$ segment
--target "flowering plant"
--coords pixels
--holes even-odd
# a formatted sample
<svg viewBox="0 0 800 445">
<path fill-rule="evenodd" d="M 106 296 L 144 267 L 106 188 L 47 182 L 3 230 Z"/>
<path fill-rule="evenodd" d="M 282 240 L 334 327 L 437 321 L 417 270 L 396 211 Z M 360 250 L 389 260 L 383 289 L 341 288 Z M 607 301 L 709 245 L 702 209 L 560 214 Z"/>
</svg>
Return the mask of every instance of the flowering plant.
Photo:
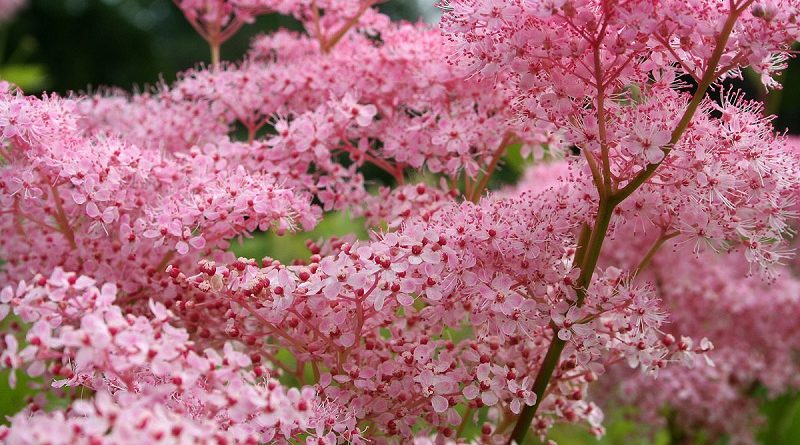
<svg viewBox="0 0 800 445">
<path fill-rule="evenodd" d="M 679 427 L 752 441 L 748 387 L 764 385 L 775 395 L 797 386 L 798 336 L 790 314 L 800 314 L 800 282 L 790 257 L 800 178 L 800 157 L 794 141 L 774 132 L 761 107 L 724 83 L 749 66 L 772 89 L 798 34 L 798 0 L 443 0 L 441 26 L 393 22 L 378 11 L 376 0 L 176 0 L 176 4 L 211 47 L 212 65 L 183 73 L 177 82 L 134 95 L 114 91 L 95 95 L 31 97 L 5 82 L 0 90 L 0 213 L 2 268 L 0 367 L 38 378 L 41 394 L 0 429 L 0 440 L 10 444 L 60 443 L 521 443 L 530 431 L 544 440 L 555 422 L 583 423 L 596 435 L 604 434 L 602 404 L 635 403 L 640 416 L 654 418 L 666 404 Z M 309 257 L 286 264 L 273 259 L 235 258 L 230 243 L 263 230 L 281 234 L 310 230 L 332 210 L 363 217 L 370 238 L 342 237 L 308 243 Z M 238 63 L 221 62 L 221 44 L 257 15 L 270 12 L 292 15 L 305 32 L 280 31 L 254 40 L 246 58 Z M 487 191 L 493 175 L 509 150 L 517 150 L 534 164 L 516 187 Z M 380 169 L 386 183 L 374 188 L 363 171 Z M 73 402 L 65 409 L 51 409 L 48 393 Z M 466 425 L 481 422 L 479 436 L 464 438 Z"/>
</svg>

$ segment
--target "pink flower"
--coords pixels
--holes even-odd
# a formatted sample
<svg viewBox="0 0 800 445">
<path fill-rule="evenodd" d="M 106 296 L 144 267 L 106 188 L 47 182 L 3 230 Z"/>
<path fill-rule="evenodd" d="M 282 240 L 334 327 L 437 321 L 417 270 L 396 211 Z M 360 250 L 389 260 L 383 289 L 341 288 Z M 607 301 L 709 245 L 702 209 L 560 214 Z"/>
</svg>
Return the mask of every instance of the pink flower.
<svg viewBox="0 0 800 445">
<path fill-rule="evenodd" d="M 670 132 L 666 130 L 662 130 L 652 127 L 648 129 L 640 128 L 634 128 L 634 135 L 626 146 L 629 152 L 634 155 L 643 155 L 649 164 L 654 164 L 659 163 L 664 157 L 664 149 L 670 141 Z"/>
</svg>

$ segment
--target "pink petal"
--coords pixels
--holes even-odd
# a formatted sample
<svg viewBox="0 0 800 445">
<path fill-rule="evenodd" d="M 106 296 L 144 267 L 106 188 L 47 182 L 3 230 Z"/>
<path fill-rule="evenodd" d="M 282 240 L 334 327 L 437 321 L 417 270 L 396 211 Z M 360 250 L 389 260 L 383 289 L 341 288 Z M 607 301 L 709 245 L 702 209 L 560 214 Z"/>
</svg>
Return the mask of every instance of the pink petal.
<svg viewBox="0 0 800 445">
<path fill-rule="evenodd" d="M 432 398 L 432 404 L 434 409 L 436 413 L 441 413 L 445 411 L 449 408 L 449 403 L 447 399 L 439 395 L 437 395 Z"/>
</svg>

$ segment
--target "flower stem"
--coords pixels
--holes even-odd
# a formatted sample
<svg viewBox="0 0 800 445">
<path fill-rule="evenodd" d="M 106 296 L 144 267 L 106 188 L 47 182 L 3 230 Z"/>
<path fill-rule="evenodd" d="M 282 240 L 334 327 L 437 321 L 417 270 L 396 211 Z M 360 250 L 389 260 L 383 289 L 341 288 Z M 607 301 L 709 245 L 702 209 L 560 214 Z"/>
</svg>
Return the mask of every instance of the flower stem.
<svg viewBox="0 0 800 445">
<path fill-rule="evenodd" d="M 220 43 L 216 42 L 210 42 L 211 61 L 212 67 L 216 69 L 220 63 Z"/>
<path fill-rule="evenodd" d="M 603 243 L 607 234 L 610 223 L 616 203 L 601 198 L 596 219 L 580 265 L 580 275 L 574 287 L 577 295 L 576 305 L 582 306 L 585 299 L 588 288 L 591 283 L 593 273 L 600 255 Z"/>
<path fill-rule="evenodd" d="M 557 337 L 554 331 L 553 340 L 548 349 L 544 359 L 533 385 L 533 390 L 538 397 L 534 405 L 524 407 L 516 423 L 508 442 L 508 445 L 517 444 L 521 444 L 531 424 L 541 402 L 543 398 L 551 377 L 560 358 L 561 353 L 565 346 L 565 342 Z"/>
<path fill-rule="evenodd" d="M 605 198 L 603 184 L 597 184 L 601 197 L 597 215 L 581 265 L 581 272 L 574 288 L 577 295 L 576 305 L 581 306 L 586 296 L 615 207 L 626 199 L 650 178 L 663 161 L 658 163 L 650 164 L 623 188 Z M 717 38 L 716 44 L 700 83 L 684 113 L 672 133 L 669 144 L 663 148 L 666 157 L 674 145 L 680 140 L 705 96 L 706 91 L 717 78 L 717 69 L 734 26 L 739 16 L 753 1 L 749 0 L 739 7 L 731 9 L 720 34 Z M 542 365 L 534 382 L 534 390 L 537 396 L 536 404 L 524 407 L 507 444 L 521 444 L 540 405 L 556 365 L 566 343 L 553 334 L 553 339 L 549 347 Z"/>
<path fill-rule="evenodd" d="M 703 100 L 708 89 L 718 76 L 717 68 L 722 57 L 732 30 L 740 14 L 753 1 L 749 1 L 739 9 L 732 9 L 717 40 L 716 45 L 706 69 L 690 102 L 672 133 L 669 143 L 663 148 L 664 156 L 658 163 L 650 164 L 635 177 L 627 185 L 614 195 L 614 200 L 621 202 L 629 196 L 653 175 L 656 170 L 664 161 L 674 145 L 678 142 L 688 127 L 695 113 Z"/>
<path fill-rule="evenodd" d="M 468 191 L 467 199 L 473 202 L 477 203 L 480 199 L 489 182 L 490 178 L 497 166 L 499 161 L 505 153 L 506 149 L 509 145 L 512 138 L 511 134 L 506 134 L 495 151 L 487 168 L 486 171 L 481 178 L 472 191 Z"/>
<path fill-rule="evenodd" d="M 51 184 L 50 189 L 51 189 L 56 209 L 56 213 L 55 218 L 62 232 L 67 239 L 72 249 L 77 249 L 77 244 L 75 238 L 74 232 L 65 213 L 62 202 L 57 186 L 52 186 Z"/>
<path fill-rule="evenodd" d="M 463 432 L 466 426 L 470 421 L 470 417 L 472 416 L 473 410 L 472 406 L 467 406 L 467 407 L 462 418 L 462 421 L 459 425 L 456 432 L 456 437 L 462 437 Z"/>
<path fill-rule="evenodd" d="M 635 278 L 638 274 L 649 266 L 656 253 L 657 253 L 666 241 L 673 238 L 679 234 L 679 232 L 674 232 L 670 233 L 663 233 L 656 241 L 651 247 L 648 251 L 645 256 L 634 270 L 632 277 Z"/>
<path fill-rule="evenodd" d="M 585 239 L 589 233 L 585 250 L 579 245 L 578 254 L 582 254 L 582 261 L 580 261 L 581 273 L 574 287 L 577 295 L 577 305 L 582 306 L 597 262 L 599 258 L 602 246 L 607 233 L 615 205 L 613 202 L 603 199 L 600 203 L 596 220 L 591 231 L 587 232 L 584 225 L 580 239 Z M 533 390 L 537 397 L 534 405 L 524 407 L 513 430 L 508 442 L 509 445 L 514 443 L 521 444 L 538 409 L 545 397 L 545 393 L 566 342 L 558 338 L 554 330 L 553 337 L 533 385 Z"/>
<path fill-rule="evenodd" d="M 334 35 L 329 38 L 325 38 L 321 48 L 323 53 L 328 53 L 346 34 L 350 29 L 356 25 L 361 17 L 374 3 L 373 1 L 367 1 L 361 6 L 356 14 L 352 17 L 335 32 Z"/>
</svg>

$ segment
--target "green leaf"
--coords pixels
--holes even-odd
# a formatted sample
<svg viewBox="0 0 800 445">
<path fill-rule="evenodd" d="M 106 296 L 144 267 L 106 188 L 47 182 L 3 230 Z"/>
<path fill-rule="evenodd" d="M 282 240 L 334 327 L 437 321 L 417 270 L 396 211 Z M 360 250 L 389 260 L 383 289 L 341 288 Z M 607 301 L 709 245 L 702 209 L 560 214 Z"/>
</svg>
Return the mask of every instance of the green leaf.
<svg viewBox="0 0 800 445">
<path fill-rule="evenodd" d="M 48 78 L 43 65 L 33 64 L 12 64 L 0 67 L 0 79 L 16 84 L 25 91 L 34 90 L 40 90 L 44 88 L 48 82 Z"/>
</svg>

